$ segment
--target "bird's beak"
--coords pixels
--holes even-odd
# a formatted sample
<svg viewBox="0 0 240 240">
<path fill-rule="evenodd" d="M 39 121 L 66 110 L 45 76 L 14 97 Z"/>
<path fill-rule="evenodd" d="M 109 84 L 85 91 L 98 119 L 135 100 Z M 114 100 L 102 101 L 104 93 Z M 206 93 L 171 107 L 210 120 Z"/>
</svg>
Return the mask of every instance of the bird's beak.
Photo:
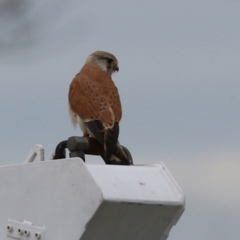
<svg viewBox="0 0 240 240">
<path fill-rule="evenodd" d="M 118 72 L 119 71 L 119 67 L 117 65 L 114 70 Z"/>
</svg>

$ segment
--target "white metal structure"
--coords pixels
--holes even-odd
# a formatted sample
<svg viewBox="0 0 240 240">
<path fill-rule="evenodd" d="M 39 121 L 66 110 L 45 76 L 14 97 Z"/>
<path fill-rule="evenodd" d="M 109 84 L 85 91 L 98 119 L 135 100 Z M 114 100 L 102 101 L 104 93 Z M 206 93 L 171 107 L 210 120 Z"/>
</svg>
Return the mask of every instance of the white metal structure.
<svg viewBox="0 0 240 240">
<path fill-rule="evenodd" d="M 98 165 L 85 164 L 80 158 L 72 158 L 60 160 L 50 160 L 44 161 L 43 148 L 40 144 L 29 156 L 22 164 L 13 165 L 0 167 L 0 240 L 31 240 L 35 239 L 48 240 L 160 240 L 167 239 L 171 227 L 176 224 L 184 209 L 185 201 L 183 193 L 165 166 L 161 163 L 152 165 L 130 166 Z M 34 162 L 35 157 L 38 161 Z"/>
</svg>

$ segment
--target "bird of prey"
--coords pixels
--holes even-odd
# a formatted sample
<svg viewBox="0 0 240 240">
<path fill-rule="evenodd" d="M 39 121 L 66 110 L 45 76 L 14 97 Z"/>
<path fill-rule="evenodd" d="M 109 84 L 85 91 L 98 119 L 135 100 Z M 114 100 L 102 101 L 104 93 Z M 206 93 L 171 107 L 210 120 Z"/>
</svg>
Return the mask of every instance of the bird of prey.
<svg viewBox="0 0 240 240">
<path fill-rule="evenodd" d="M 80 71 L 71 82 L 68 96 L 69 100 L 69 112 L 74 125 L 79 124 L 84 136 L 90 136 L 98 140 L 103 145 L 105 153 L 103 157 L 105 162 L 108 164 L 117 164 L 130 165 L 131 163 L 123 149 L 119 143 L 118 139 L 119 133 L 119 125 L 122 115 L 122 111 L 120 99 L 117 88 L 111 78 L 112 73 L 119 70 L 118 61 L 114 55 L 110 53 L 102 51 L 97 51 L 89 55 L 84 65 Z"/>
</svg>

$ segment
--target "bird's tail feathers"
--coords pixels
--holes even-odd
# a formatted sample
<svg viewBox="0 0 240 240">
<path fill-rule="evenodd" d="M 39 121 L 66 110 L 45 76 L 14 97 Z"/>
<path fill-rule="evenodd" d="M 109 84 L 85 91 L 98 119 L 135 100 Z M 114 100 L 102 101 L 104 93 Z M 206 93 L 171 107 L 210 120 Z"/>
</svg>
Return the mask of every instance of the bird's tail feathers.
<svg viewBox="0 0 240 240">
<path fill-rule="evenodd" d="M 91 133 L 92 137 L 96 138 L 103 146 L 104 148 L 105 154 L 106 155 L 102 156 L 106 164 L 132 165 L 131 164 L 131 163 L 127 156 L 127 155 L 118 141 L 119 131 L 119 124 L 116 122 L 112 128 L 105 129 L 103 125 L 100 120 L 97 120 L 93 121 L 89 121 L 85 122 L 86 125 L 88 129 Z"/>
<path fill-rule="evenodd" d="M 103 145 L 104 145 L 104 128 L 102 124 L 99 120 L 94 120 L 96 121 L 91 121 L 85 122 L 85 124 L 91 133 L 91 135 L 95 138 Z"/>
<path fill-rule="evenodd" d="M 130 158 L 129 160 L 125 152 L 119 142 L 118 142 L 114 152 L 113 154 L 120 160 L 123 165 L 131 165 L 130 160 Z"/>
<path fill-rule="evenodd" d="M 119 124 L 117 123 L 115 123 L 113 127 L 114 128 L 109 129 L 105 129 L 104 140 L 105 158 L 106 162 L 109 163 L 111 159 L 112 154 L 114 153 L 118 142 L 119 130 Z"/>
</svg>

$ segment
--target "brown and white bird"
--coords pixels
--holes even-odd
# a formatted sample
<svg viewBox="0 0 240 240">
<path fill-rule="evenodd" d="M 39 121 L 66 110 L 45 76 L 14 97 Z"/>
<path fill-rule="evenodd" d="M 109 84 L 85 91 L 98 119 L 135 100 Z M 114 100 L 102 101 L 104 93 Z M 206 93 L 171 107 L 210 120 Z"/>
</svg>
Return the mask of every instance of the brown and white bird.
<svg viewBox="0 0 240 240">
<path fill-rule="evenodd" d="M 72 121 L 74 125 L 79 124 L 84 136 L 91 136 L 95 138 L 104 146 L 105 154 L 104 159 L 107 164 L 123 164 L 127 165 L 131 164 L 126 155 L 118 140 L 119 132 L 119 125 L 122 115 L 122 111 L 120 99 L 117 88 L 111 78 L 112 73 L 119 70 L 118 61 L 114 55 L 110 53 L 102 51 L 97 51 L 88 56 L 84 65 L 80 71 L 71 82 L 69 92 L 69 110 Z"/>
</svg>

